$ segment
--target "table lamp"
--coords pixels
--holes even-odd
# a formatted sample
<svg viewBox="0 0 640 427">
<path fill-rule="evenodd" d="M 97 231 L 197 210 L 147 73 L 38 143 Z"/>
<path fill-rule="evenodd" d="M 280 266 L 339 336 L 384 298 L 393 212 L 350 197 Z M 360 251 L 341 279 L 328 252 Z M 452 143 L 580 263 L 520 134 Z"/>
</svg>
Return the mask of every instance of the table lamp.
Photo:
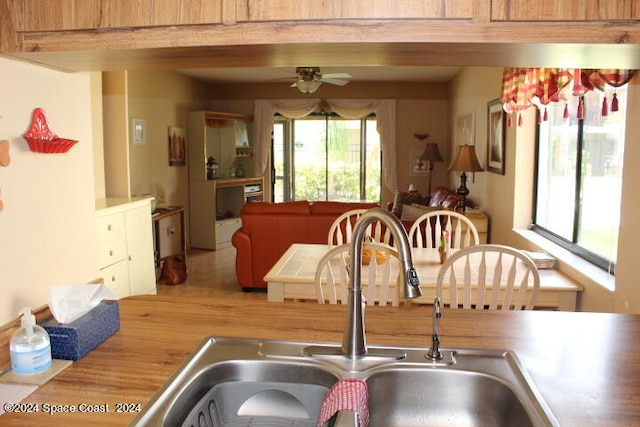
<svg viewBox="0 0 640 427">
<path fill-rule="evenodd" d="M 431 143 L 427 143 L 424 151 L 421 157 L 422 160 L 426 160 L 427 164 L 428 172 L 428 194 L 431 194 L 432 183 L 433 169 L 433 162 L 437 162 L 444 161 L 439 151 L 437 143 L 429 142 Z"/>
<path fill-rule="evenodd" d="M 466 204 L 466 197 L 469 193 L 466 183 L 467 179 L 466 172 L 472 172 L 483 171 L 483 168 L 480 164 L 475 153 L 475 147 L 471 145 L 461 145 L 458 150 L 453 160 L 447 170 L 450 171 L 461 171 L 461 185 L 457 190 L 458 198 L 458 202 L 455 208 L 455 211 L 463 213 L 465 212 Z"/>
</svg>

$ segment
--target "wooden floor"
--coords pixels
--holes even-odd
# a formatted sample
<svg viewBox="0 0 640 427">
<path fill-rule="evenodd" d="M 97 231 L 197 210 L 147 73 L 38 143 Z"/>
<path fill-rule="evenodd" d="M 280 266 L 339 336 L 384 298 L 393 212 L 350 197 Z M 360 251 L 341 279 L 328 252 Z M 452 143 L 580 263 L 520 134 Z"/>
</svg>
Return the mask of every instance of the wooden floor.
<svg viewBox="0 0 640 427">
<path fill-rule="evenodd" d="M 186 282 L 178 285 L 164 285 L 161 280 L 157 283 L 157 295 L 172 295 L 206 297 L 220 297 L 253 300 L 267 300 L 266 290 L 254 290 L 250 292 L 243 292 L 237 282 L 235 267 L 235 259 L 236 251 L 234 247 L 213 251 L 194 249 L 189 250 L 187 257 L 188 277 Z"/>
</svg>

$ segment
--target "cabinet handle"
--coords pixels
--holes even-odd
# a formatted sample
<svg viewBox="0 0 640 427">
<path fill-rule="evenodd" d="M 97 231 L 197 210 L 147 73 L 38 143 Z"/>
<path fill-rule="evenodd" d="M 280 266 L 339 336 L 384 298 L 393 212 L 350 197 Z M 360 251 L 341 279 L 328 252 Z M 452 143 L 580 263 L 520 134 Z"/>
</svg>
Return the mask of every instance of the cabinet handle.
<svg viewBox="0 0 640 427">
<path fill-rule="evenodd" d="M 108 224 L 107 229 L 109 231 L 113 230 L 112 229 L 112 225 L 110 224 Z"/>
<path fill-rule="evenodd" d="M 112 250 L 109 251 L 109 256 L 113 256 L 114 255 L 114 251 Z"/>
<path fill-rule="evenodd" d="M 111 282 L 115 282 L 116 280 L 116 276 L 112 276 L 111 278 Z"/>
</svg>

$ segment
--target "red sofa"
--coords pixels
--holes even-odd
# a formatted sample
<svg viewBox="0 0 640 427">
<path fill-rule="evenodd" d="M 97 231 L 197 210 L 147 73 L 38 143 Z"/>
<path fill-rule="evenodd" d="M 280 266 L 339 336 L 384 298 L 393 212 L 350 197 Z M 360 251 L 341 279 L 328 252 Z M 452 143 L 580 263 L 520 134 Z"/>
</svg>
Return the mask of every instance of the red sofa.
<svg viewBox="0 0 640 427">
<path fill-rule="evenodd" d="M 232 243 L 236 250 L 236 273 L 239 284 L 244 291 L 249 291 L 255 288 L 266 289 L 267 285 L 263 278 L 276 262 L 293 243 L 326 243 L 330 226 L 336 218 L 348 210 L 377 207 L 376 203 L 317 202 L 295 201 L 296 202 L 274 203 L 261 202 L 246 204 L 241 210 L 242 227 L 233 234 Z"/>
</svg>

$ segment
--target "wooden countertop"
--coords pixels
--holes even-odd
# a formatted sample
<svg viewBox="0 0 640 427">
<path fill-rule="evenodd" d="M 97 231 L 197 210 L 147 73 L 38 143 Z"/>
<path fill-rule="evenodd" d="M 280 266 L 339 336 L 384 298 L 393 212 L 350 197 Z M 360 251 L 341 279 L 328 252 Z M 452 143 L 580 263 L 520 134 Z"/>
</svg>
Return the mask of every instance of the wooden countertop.
<svg viewBox="0 0 640 427">
<path fill-rule="evenodd" d="M 207 335 L 334 342 L 342 341 L 345 306 L 319 305 L 315 303 L 278 303 L 258 301 L 164 297 L 150 295 L 130 297 L 120 301 L 121 330 L 93 351 L 28 397 L 25 402 L 38 403 L 39 413 L 8 413 L 0 417 L 1 425 L 125 425 L 135 414 L 115 413 L 116 404 L 132 403 L 144 406 L 192 351 Z M 538 311 L 526 312 L 483 312 L 444 309 L 441 323 L 441 346 L 514 349 L 562 426 L 608 426 L 640 425 L 640 315 Z M 366 307 L 366 322 L 368 344 L 429 346 L 432 323 L 430 307 L 409 306 L 405 307 Z M 51 415 L 42 412 L 44 405 L 71 405 L 78 410 L 80 404 L 109 405 L 109 413 L 62 413 Z"/>
</svg>

